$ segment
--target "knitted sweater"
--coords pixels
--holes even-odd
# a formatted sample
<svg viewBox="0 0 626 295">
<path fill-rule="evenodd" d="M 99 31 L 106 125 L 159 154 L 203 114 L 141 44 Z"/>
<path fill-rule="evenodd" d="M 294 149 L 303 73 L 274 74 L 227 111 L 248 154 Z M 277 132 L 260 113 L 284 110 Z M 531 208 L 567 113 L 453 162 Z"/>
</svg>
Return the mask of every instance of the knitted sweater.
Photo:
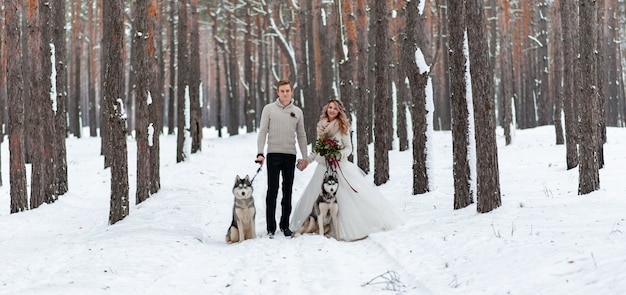
<svg viewBox="0 0 626 295">
<path fill-rule="evenodd" d="M 265 106 L 262 112 L 257 142 L 258 146 L 258 154 L 264 154 L 264 148 L 267 141 L 267 153 L 280 153 L 296 155 L 296 139 L 299 147 L 300 152 L 303 156 L 307 156 L 307 141 L 304 126 L 303 113 L 301 109 L 293 104 L 293 100 L 288 106 L 283 106 L 278 99 L 276 101 Z"/>
</svg>

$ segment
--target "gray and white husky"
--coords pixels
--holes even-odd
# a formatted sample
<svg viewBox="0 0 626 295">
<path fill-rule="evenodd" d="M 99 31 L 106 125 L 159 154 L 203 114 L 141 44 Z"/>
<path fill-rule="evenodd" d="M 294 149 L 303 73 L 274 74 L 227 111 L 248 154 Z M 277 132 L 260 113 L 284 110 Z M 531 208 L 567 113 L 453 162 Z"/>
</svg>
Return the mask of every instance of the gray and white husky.
<svg viewBox="0 0 626 295">
<path fill-rule="evenodd" d="M 237 176 L 232 190 L 234 197 L 233 216 L 231 224 L 226 235 L 226 241 L 228 244 L 236 242 L 241 242 L 247 239 L 256 238 L 255 225 L 255 219 L 256 211 L 253 196 L 253 188 L 249 176 L 247 175 L 243 179 Z"/>
<path fill-rule="evenodd" d="M 324 235 L 330 232 L 331 227 L 336 236 L 338 234 L 337 219 L 338 207 L 336 197 L 336 193 L 339 185 L 338 180 L 336 175 L 326 173 L 322 185 L 322 190 L 314 204 L 311 212 L 304 222 L 300 229 L 296 232 L 296 236 L 306 233 L 317 233 L 320 235 Z"/>
</svg>

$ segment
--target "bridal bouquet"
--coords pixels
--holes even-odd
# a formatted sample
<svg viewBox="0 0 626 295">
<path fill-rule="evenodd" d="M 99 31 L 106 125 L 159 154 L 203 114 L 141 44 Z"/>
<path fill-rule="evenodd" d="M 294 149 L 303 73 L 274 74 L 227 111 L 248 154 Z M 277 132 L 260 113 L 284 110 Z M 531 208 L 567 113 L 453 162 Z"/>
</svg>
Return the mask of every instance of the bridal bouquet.
<svg viewBox="0 0 626 295">
<path fill-rule="evenodd" d="M 332 170 L 339 166 L 339 160 L 341 156 L 340 151 L 342 147 L 341 147 L 336 139 L 332 138 L 327 135 L 324 135 L 316 140 L 314 151 L 325 158 L 328 165 Z"/>
</svg>

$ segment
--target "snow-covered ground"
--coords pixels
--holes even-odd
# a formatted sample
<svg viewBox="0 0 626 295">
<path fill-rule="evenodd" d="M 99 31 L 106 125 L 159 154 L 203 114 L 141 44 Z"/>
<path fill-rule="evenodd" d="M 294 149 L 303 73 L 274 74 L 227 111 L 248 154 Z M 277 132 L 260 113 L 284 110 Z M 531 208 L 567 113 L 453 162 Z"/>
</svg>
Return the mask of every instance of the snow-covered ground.
<svg viewBox="0 0 626 295">
<path fill-rule="evenodd" d="M 390 181 L 379 187 L 389 202 L 405 215 L 408 223 L 395 230 L 373 234 L 361 241 L 341 242 L 314 235 L 290 239 L 279 234 L 273 239 L 267 238 L 265 228 L 265 207 L 266 173 L 264 168 L 255 181 L 257 238 L 236 244 L 226 245 L 224 237 L 231 220 L 233 198 L 231 188 L 236 175 L 254 175 L 258 165 L 253 162 L 256 152 L 256 134 L 246 134 L 222 139 L 216 138 L 214 130 L 206 129 L 201 151 L 182 163 L 175 163 L 176 136 L 162 136 L 162 190 L 140 205 L 135 205 L 135 142 L 129 138 L 129 164 L 131 191 L 130 216 L 114 225 L 108 225 L 110 170 L 104 170 L 98 138 L 67 139 L 69 191 L 55 203 L 17 214 L 9 214 L 8 143 L 2 144 L 2 174 L 4 185 L 0 189 L 0 294 L 379 294 L 625 294 L 626 288 L 626 129 L 609 128 L 605 150 L 606 166 L 600 172 L 601 190 L 587 195 L 577 196 L 578 168 L 566 172 L 565 147 L 554 145 L 554 128 L 550 126 L 517 131 L 512 145 L 504 147 L 500 130 L 498 137 L 502 207 L 485 214 L 477 214 L 475 204 L 464 209 L 453 211 L 451 132 L 433 132 L 432 192 L 422 195 L 412 195 L 412 153 L 394 150 L 390 154 Z M 310 167 L 302 172 L 296 171 L 293 201 L 295 205 L 314 169 Z"/>
</svg>

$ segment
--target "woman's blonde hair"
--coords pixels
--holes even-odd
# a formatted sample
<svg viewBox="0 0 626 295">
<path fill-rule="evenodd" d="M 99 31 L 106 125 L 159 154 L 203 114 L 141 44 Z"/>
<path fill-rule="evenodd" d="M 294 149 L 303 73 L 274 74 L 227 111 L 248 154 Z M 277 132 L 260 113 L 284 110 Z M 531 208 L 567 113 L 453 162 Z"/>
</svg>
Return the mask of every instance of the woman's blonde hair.
<svg viewBox="0 0 626 295">
<path fill-rule="evenodd" d="M 339 111 L 337 116 L 336 118 L 337 120 L 338 118 L 339 128 L 342 134 L 347 135 L 350 128 L 350 124 L 345 111 L 345 108 L 340 100 L 336 99 L 330 99 L 324 106 L 322 110 L 322 113 L 320 117 L 320 120 L 328 120 L 329 118 L 327 113 L 328 107 L 330 103 L 334 103 L 336 104 Z"/>
</svg>

